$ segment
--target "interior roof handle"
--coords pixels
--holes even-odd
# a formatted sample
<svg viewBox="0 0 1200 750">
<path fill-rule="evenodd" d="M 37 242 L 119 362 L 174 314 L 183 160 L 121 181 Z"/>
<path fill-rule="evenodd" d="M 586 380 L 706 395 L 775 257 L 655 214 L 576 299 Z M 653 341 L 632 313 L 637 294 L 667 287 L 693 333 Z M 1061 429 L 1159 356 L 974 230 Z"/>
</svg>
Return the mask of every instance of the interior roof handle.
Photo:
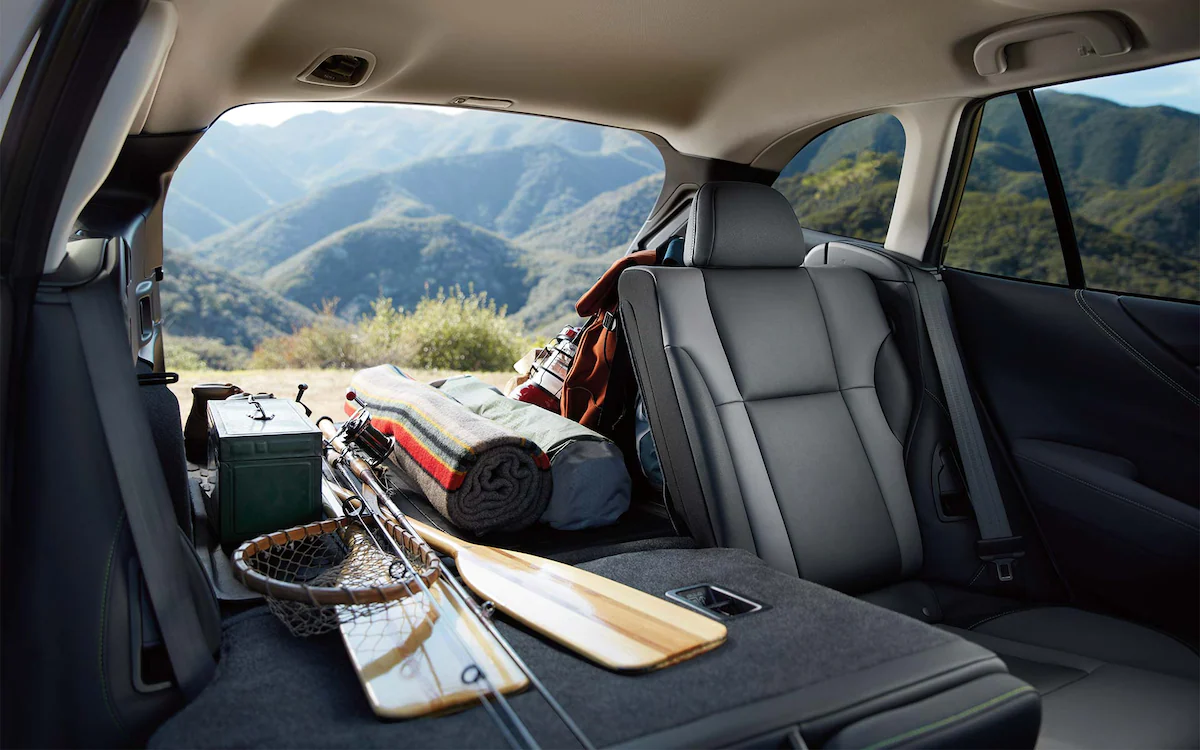
<svg viewBox="0 0 1200 750">
<path fill-rule="evenodd" d="M 978 42 L 974 51 L 974 64 L 980 76 L 991 76 L 1004 73 L 1008 66 L 1006 49 L 1009 45 L 1067 34 L 1081 35 L 1087 43 L 1080 47 L 1080 55 L 1114 56 L 1129 52 L 1132 47 L 1132 40 L 1129 32 L 1122 22 L 1110 14 L 1098 12 L 1084 12 L 1046 17 L 1026 21 L 991 32 Z"/>
</svg>

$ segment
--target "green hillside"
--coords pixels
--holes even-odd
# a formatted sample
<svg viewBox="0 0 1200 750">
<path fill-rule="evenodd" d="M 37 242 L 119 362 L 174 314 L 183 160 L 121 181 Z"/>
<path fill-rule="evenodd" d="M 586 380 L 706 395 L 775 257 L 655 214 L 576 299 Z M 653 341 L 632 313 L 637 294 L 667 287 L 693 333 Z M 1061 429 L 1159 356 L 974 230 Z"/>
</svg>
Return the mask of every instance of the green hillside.
<svg viewBox="0 0 1200 750">
<path fill-rule="evenodd" d="M 168 246 L 183 247 L 196 235 L 209 235 L 182 254 L 169 254 L 164 305 L 172 334 L 194 337 L 192 350 L 203 359 L 223 341 L 245 349 L 266 336 L 289 332 L 326 299 L 338 298 L 341 318 L 352 321 L 382 293 L 410 311 L 424 295 L 457 285 L 487 292 L 525 329 L 545 333 L 576 320 L 573 303 L 629 245 L 662 189 L 661 160 L 646 140 L 634 134 L 571 122 L 482 113 L 456 118 L 426 111 L 368 108 L 338 115 L 319 111 L 273 127 L 216 127 L 197 151 L 199 178 L 181 169 L 172 187 L 166 232 Z M 1129 108 L 1091 97 L 1039 92 L 1044 117 L 1056 144 L 1090 286 L 1193 299 L 1200 297 L 1200 178 L 1196 177 L 1200 116 L 1163 107 Z M 949 262 L 988 272 L 1061 283 L 1065 273 L 1041 171 L 1015 99 L 1003 98 L 989 102 L 949 250 Z M 804 226 L 882 243 L 886 235 L 902 165 L 903 132 L 895 118 L 872 115 L 820 136 L 776 182 Z M 223 186 L 219 199 L 197 199 Z"/>
<path fill-rule="evenodd" d="M 315 112 L 294 117 L 276 126 L 236 126 L 219 120 L 178 168 L 167 203 L 165 231 L 174 248 L 188 247 L 274 207 L 327 187 L 430 158 L 457 156 L 531 145 L 555 145 L 575 152 L 622 156 L 645 167 L 644 174 L 663 170 L 661 156 L 644 137 L 630 132 L 593 125 L 505 113 L 473 111 L 457 117 L 434 109 L 393 106 L 367 106 L 344 112 Z"/>
<path fill-rule="evenodd" d="M 191 251 L 210 263 L 248 274 L 260 274 L 335 232 L 375 217 L 446 215 L 512 237 L 573 212 L 598 195 L 633 183 L 650 172 L 650 167 L 621 153 L 582 153 L 555 146 L 524 146 L 473 155 L 425 159 L 390 172 L 380 172 L 314 192 L 203 241 Z"/>
<path fill-rule="evenodd" d="M 1200 298 L 1200 179 L 1196 178 L 1200 139 L 1200 116 L 1165 107 L 1132 108 L 1085 96 L 1040 91 L 1038 96 L 1075 219 L 1077 237 L 1088 283 L 1093 287 L 1191 299 Z M 949 263 L 998 274 L 1064 283 L 1065 273 L 1044 180 L 1017 100 L 1005 96 L 987 103 L 962 203 L 950 244 Z M 899 175 L 900 151 L 895 145 L 900 123 L 891 118 L 873 115 L 814 141 L 811 152 L 795 160 L 776 183 L 806 227 L 880 243 L 885 239 Z"/>
<path fill-rule="evenodd" d="M 644 178 L 626 186 L 599 195 L 573 212 L 522 234 L 515 239 L 518 243 L 533 250 L 546 251 L 561 251 L 569 255 L 580 257 L 606 254 L 615 249 L 625 249 L 641 228 L 661 191 L 663 175 L 659 173 Z"/>
<path fill-rule="evenodd" d="M 264 277 L 263 285 L 305 306 L 315 306 L 332 297 L 339 300 L 338 312 L 351 319 L 366 311 L 378 296 L 390 297 L 400 307 L 411 308 L 425 295 L 456 286 L 484 291 L 499 304 L 514 311 L 525 304 L 530 286 L 519 248 L 498 235 L 447 216 L 421 218 L 387 215 L 347 227 L 325 238 L 271 269 Z"/>
<path fill-rule="evenodd" d="M 252 347 L 264 338 L 290 333 L 295 329 L 312 323 L 316 316 L 312 311 L 269 290 L 250 280 L 194 260 L 181 253 L 166 251 L 164 259 L 164 278 L 160 295 L 164 324 L 170 335 L 192 337 L 215 338 L 236 346 Z"/>
</svg>

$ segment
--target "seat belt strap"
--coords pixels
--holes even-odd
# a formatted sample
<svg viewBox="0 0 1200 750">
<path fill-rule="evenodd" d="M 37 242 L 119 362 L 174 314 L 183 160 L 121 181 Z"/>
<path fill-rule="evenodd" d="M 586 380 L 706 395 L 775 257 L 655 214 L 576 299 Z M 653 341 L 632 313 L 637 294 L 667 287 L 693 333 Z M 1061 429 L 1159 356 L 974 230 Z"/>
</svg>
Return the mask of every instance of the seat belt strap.
<svg viewBox="0 0 1200 750">
<path fill-rule="evenodd" d="M 179 545 L 177 521 L 170 503 L 166 481 L 153 444 L 138 392 L 138 383 L 130 355 L 125 323 L 117 301 L 103 284 L 72 291 L 68 293 L 92 387 L 127 518 L 149 596 L 178 686 L 188 700 L 195 698 L 212 677 L 216 667 L 201 626 L 199 612 L 190 591 Z"/>
<path fill-rule="evenodd" d="M 1000 581 L 1011 581 L 1013 577 L 1013 559 L 1023 556 L 1023 539 L 1013 536 L 975 407 L 951 324 L 950 298 L 939 272 L 925 272 L 914 268 L 913 273 L 918 297 L 946 400 L 952 426 L 962 462 L 969 496 L 978 524 L 981 538 L 978 545 L 980 559 L 994 563 Z"/>
</svg>

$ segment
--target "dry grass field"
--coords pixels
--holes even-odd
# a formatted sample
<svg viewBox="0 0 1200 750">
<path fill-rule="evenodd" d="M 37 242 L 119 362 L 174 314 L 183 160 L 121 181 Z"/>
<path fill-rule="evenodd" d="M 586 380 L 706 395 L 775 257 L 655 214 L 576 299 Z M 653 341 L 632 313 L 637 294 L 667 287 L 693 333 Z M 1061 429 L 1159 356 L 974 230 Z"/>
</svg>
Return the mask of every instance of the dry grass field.
<svg viewBox="0 0 1200 750">
<path fill-rule="evenodd" d="M 261 370 L 219 371 L 215 370 L 179 371 L 180 381 L 170 387 L 180 401 L 182 417 L 185 421 L 191 406 L 191 389 L 195 384 L 212 382 L 233 383 L 248 392 L 267 392 L 281 398 L 294 398 L 299 383 L 306 383 L 309 387 L 303 401 L 313 410 L 314 418 L 325 415 L 338 419 L 344 414 L 344 395 L 354 370 L 324 369 L 297 370 Z M 514 372 L 478 372 L 473 374 L 486 382 L 502 389 Z M 451 371 L 406 369 L 406 373 L 419 380 L 429 381 L 460 373 Z"/>
</svg>

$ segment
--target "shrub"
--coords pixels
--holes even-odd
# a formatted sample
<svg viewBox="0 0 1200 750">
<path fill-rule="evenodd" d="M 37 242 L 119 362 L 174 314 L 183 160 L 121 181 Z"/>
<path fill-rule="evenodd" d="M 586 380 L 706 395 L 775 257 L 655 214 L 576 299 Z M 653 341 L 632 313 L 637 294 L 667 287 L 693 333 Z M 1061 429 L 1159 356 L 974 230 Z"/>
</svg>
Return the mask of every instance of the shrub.
<svg viewBox="0 0 1200 750">
<path fill-rule="evenodd" d="M 400 314 L 397 321 L 401 331 L 396 338 L 398 359 L 401 364 L 416 368 L 496 371 L 508 369 L 533 345 L 529 337 L 506 316 L 506 308 L 500 307 L 483 292 L 476 293 L 470 288 L 466 294 L 457 286 L 448 292 L 439 289 L 436 296 L 422 298 L 412 312 Z"/>
<path fill-rule="evenodd" d="M 326 303 L 317 322 L 290 335 L 262 340 L 254 352 L 249 366 L 259 368 L 356 368 L 391 362 L 404 367 L 467 371 L 505 371 L 537 342 L 524 333 L 486 293 L 455 287 L 421 299 L 414 310 L 406 311 L 396 308 L 391 298 L 381 297 L 372 304 L 372 312 L 362 316 L 354 329 L 336 317 L 334 303 Z"/>
<path fill-rule="evenodd" d="M 249 367 L 261 369 L 332 368 L 355 368 L 363 366 L 362 349 L 354 330 L 336 315 L 337 300 L 326 300 L 317 320 L 312 325 L 301 328 L 289 335 L 264 339 L 257 345 L 249 362 Z"/>
<path fill-rule="evenodd" d="M 244 368 L 250 357 L 250 352 L 244 347 L 226 343 L 219 339 L 203 337 L 173 336 L 168 333 L 164 339 L 164 353 L 167 367 L 174 370 L 235 370 Z"/>
</svg>

